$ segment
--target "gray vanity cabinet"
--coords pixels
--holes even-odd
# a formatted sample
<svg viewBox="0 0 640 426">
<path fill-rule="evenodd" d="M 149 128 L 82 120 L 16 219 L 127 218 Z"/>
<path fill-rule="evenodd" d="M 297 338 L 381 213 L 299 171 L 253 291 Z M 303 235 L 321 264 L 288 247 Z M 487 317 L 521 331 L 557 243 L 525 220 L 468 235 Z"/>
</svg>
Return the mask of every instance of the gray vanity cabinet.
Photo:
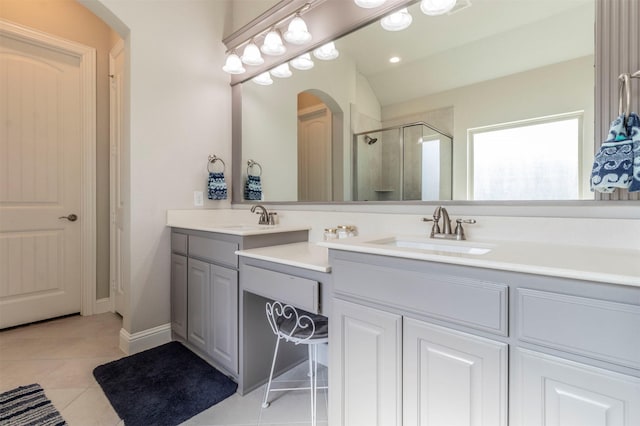
<svg viewBox="0 0 640 426">
<path fill-rule="evenodd" d="M 171 324 L 173 337 L 184 342 L 189 347 L 215 366 L 237 379 L 239 372 L 238 362 L 239 268 L 239 260 L 235 252 L 239 249 L 306 241 L 308 237 L 308 231 L 296 231 L 268 234 L 242 236 L 177 228 L 173 228 L 171 238 Z"/>
<path fill-rule="evenodd" d="M 634 426 L 640 423 L 640 288 L 452 265 L 335 250 L 330 250 L 334 290 L 333 313 L 330 323 L 330 424 L 338 426 L 378 425 L 383 426 L 478 426 L 540 426 Z"/>
</svg>

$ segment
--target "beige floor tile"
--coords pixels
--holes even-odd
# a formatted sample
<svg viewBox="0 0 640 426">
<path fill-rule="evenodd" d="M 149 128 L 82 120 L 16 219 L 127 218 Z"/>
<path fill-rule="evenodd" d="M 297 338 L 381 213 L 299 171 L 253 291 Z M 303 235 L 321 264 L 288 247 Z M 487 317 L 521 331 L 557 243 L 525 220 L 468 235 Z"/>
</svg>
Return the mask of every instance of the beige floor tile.
<svg viewBox="0 0 640 426">
<path fill-rule="evenodd" d="M 60 411 L 64 410 L 65 408 L 87 390 L 87 388 L 50 388 L 45 391 L 45 394 L 55 407 Z"/>
<path fill-rule="evenodd" d="M 98 388 L 88 388 L 66 407 L 60 410 L 61 414 L 70 426 L 115 426 L 119 424 L 121 420 L 115 412 L 103 392 Z"/>
</svg>

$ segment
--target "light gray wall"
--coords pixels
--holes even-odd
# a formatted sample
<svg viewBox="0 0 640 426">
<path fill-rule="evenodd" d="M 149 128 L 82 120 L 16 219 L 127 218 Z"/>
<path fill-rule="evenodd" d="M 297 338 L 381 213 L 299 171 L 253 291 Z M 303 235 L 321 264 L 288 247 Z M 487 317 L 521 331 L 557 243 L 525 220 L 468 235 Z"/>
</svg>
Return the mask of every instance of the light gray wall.
<svg viewBox="0 0 640 426">
<path fill-rule="evenodd" d="M 207 154 L 215 154 L 227 163 L 227 176 L 231 176 L 231 94 L 228 75 L 221 70 L 225 57 L 225 49 L 221 42 L 227 2 L 202 0 L 183 1 L 177 0 L 149 1 L 83 0 L 81 1 L 119 32 L 126 41 L 129 80 L 125 90 L 129 98 L 127 127 L 128 143 L 125 160 L 129 194 L 125 215 L 125 254 L 129 264 L 125 266 L 128 289 L 128 314 L 124 319 L 123 328 L 131 334 L 170 323 L 170 234 L 166 224 L 166 209 L 193 208 L 193 190 L 206 190 Z M 228 201 L 205 201 L 205 208 L 230 207 Z"/>
</svg>

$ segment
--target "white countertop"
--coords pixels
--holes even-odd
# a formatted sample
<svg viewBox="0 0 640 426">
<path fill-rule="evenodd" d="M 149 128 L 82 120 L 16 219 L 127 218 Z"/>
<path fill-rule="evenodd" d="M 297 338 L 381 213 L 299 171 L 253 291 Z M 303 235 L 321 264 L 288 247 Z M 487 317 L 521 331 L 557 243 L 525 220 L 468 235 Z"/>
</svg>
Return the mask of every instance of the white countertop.
<svg viewBox="0 0 640 426">
<path fill-rule="evenodd" d="M 452 245 L 456 244 L 491 248 L 490 252 L 479 255 L 397 247 L 368 243 L 368 242 L 393 237 L 389 235 L 380 235 L 378 236 L 364 236 L 319 242 L 320 246 L 334 249 L 429 261 L 552 276 L 634 286 L 640 286 L 640 250 L 618 249 L 602 249 L 591 247 L 556 244 L 501 241 L 435 241 L 435 243 Z"/>
<path fill-rule="evenodd" d="M 328 249 L 309 242 L 296 243 L 273 246 L 235 251 L 238 256 L 274 262 L 286 265 L 304 268 L 321 272 L 330 272 L 331 268 L 328 262 Z"/>
<path fill-rule="evenodd" d="M 200 222 L 194 221 L 189 219 L 180 221 L 180 217 L 167 221 L 167 226 L 186 229 L 220 233 L 241 236 L 258 235 L 293 231 L 307 230 L 312 229 L 308 226 L 293 226 L 271 225 L 258 225 L 254 223 Z"/>
</svg>

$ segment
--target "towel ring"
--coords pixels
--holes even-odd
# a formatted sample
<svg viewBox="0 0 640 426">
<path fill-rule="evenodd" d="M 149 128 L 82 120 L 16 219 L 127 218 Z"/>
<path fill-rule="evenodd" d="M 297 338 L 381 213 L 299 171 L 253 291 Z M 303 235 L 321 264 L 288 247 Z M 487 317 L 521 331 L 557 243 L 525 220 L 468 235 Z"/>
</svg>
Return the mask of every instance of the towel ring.
<svg viewBox="0 0 640 426">
<path fill-rule="evenodd" d="M 247 163 L 247 175 L 257 176 L 261 176 L 262 174 L 262 169 L 261 165 L 253 160 L 249 160 Z M 258 167 L 259 169 L 259 174 L 257 175 L 252 175 L 251 173 L 251 169 L 252 171 L 253 167 Z"/>
<path fill-rule="evenodd" d="M 223 160 L 214 155 L 211 155 L 208 157 L 207 170 L 210 174 L 215 172 L 210 168 L 218 161 L 222 163 L 223 168 L 221 172 L 224 173 L 226 169 L 226 165 Z"/>
<path fill-rule="evenodd" d="M 630 110 L 631 95 L 630 90 L 630 78 L 631 78 L 629 74 L 624 73 L 619 75 L 618 79 L 619 81 L 619 115 L 625 115 L 625 120 L 628 115 Z M 622 97 L 626 98 L 626 104 L 625 104 Z"/>
</svg>

